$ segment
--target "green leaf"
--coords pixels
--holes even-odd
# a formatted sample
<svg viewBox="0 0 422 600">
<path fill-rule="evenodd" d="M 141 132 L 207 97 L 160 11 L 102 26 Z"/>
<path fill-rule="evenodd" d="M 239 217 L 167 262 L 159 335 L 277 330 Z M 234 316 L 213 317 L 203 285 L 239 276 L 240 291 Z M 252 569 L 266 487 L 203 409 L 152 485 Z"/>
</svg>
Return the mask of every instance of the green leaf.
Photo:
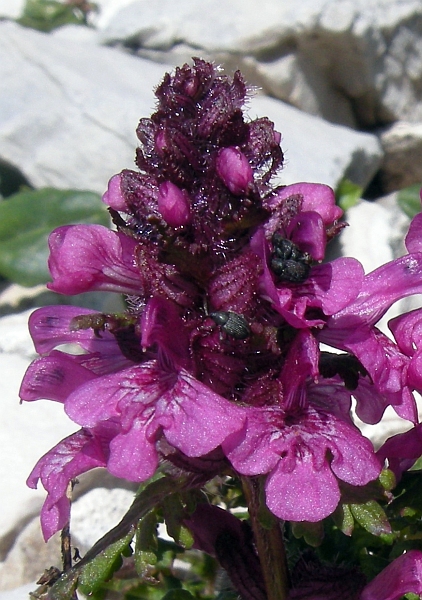
<svg viewBox="0 0 422 600">
<path fill-rule="evenodd" d="M 27 0 L 21 17 L 17 21 L 20 25 L 42 31 L 47 32 L 67 24 L 86 24 L 86 13 L 69 3 L 64 3 L 53 0 Z"/>
<path fill-rule="evenodd" d="M 72 571 L 67 574 L 62 575 L 58 581 L 50 588 L 47 594 L 47 600 L 73 600 L 78 581 L 78 574 Z"/>
<path fill-rule="evenodd" d="M 385 536 L 392 535 L 392 531 L 391 526 L 383 509 L 375 500 L 370 500 L 361 504 L 351 504 L 350 509 L 357 522 L 368 532 L 375 536 L 382 536 L 387 542 L 389 538 Z"/>
<path fill-rule="evenodd" d="M 353 532 L 355 522 L 351 511 L 349 505 L 345 504 L 340 504 L 335 511 L 332 516 L 334 521 L 336 525 L 345 535 L 350 537 Z"/>
<path fill-rule="evenodd" d="M 355 205 L 359 200 L 362 196 L 363 188 L 360 186 L 347 179 L 342 179 L 338 185 L 336 191 L 336 200 L 338 205 L 345 211 L 349 209 Z"/>
<path fill-rule="evenodd" d="M 415 184 L 404 189 L 398 192 L 398 203 L 403 212 L 408 216 L 412 218 L 421 211 L 421 202 L 420 193 L 422 184 Z"/>
<path fill-rule="evenodd" d="M 301 537 L 303 537 L 307 544 L 313 547 L 317 547 L 321 544 L 324 537 L 324 531 L 323 524 L 321 521 L 316 523 L 308 522 L 292 522 L 291 525 L 293 535 L 298 539 Z"/>
<path fill-rule="evenodd" d="M 109 216 L 98 194 L 89 191 L 69 190 L 58 190 L 49 188 L 38 190 L 29 190 L 15 194 L 4 201 L 0 202 L 0 274 L 7 278 L 24 286 L 32 286 L 45 283 L 51 279 L 48 271 L 47 262 L 49 253 L 47 240 L 50 232 L 58 226 L 76 223 L 95 223 L 107 226 L 109 222 Z"/>
<path fill-rule="evenodd" d="M 168 533 L 176 542 L 184 548 L 191 548 L 194 542 L 193 537 L 189 529 L 183 524 L 183 520 L 186 516 L 186 512 L 182 502 L 180 494 L 173 494 L 163 499 L 162 503 L 163 513 Z"/>
<path fill-rule="evenodd" d="M 79 572 L 78 585 L 85 594 L 91 594 L 100 588 L 104 582 L 112 576 L 115 571 L 119 569 L 122 563 L 122 554 L 125 554 L 131 542 L 135 532 L 133 528 L 126 536 L 112 544 L 100 553 L 91 561 L 82 567 Z"/>
<path fill-rule="evenodd" d="M 387 491 L 391 491 L 396 485 L 396 478 L 394 474 L 391 470 L 387 469 L 383 469 L 380 474 L 379 479 L 380 484 L 382 485 L 383 489 Z"/>
<path fill-rule="evenodd" d="M 157 537 L 157 515 L 155 511 L 151 511 L 144 518 L 140 520 L 137 527 L 134 559 L 136 571 L 141 578 L 148 577 L 152 566 L 156 565 L 158 560 L 157 557 L 158 542 Z"/>
<path fill-rule="evenodd" d="M 195 600 L 194 596 L 189 592 L 185 590 L 181 589 L 173 589 L 175 590 L 171 590 L 165 594 L 162 598 L 162 600 Z"/>
</svg>

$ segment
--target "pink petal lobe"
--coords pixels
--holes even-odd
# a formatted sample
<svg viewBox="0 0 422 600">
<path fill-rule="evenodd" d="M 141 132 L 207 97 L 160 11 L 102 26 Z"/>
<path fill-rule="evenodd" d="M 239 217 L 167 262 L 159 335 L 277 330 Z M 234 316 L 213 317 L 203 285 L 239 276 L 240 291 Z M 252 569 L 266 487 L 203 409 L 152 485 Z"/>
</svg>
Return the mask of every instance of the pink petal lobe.
<svg viewBox="0 0 422 600">
<path fill-rule="evenodd" d="M 94 290 L 111 291 L 125 293 L 140 293 L 140 280 L 139 273 L 134 263 L 135 240 L 123 234 L 114 232 L 99 225 L 71 225 L 58 228 L 51 233 L 49 239 L 50 254 L 49 267 L 53 280 L 47 287 L 57 293 L 72 295 Z"/>
<path fill-rule="evenodd" d="M 20 388 L 19 395 L 22 400 L 29 401 L 41 399 L 48 399 L 60 402 L 64 402 L 69 395 L 81 385 L 96 378 L 92 372 L 78 364 L 78 357 L 67 355 L 58 351 L 53 351 L 49 356 L 36 359 L 28 368 L 25 374 Z"/>
<path fill-rule="evenodd" d="M 194 378 L 187 372 L 182 370 L 174 386 L 162 397 L 157 406 L 157 419 L 163 427 L 166 439 L 173 445 L 190 457 L 201 456 L 218 447 L 228 436 L 242 427 L 246 414 L 244 410 L 215 393 L 209 388 Z"/>
<path fill-rule="evenodd" d="M 46 541 L 57 531 L 65 526 L 70 517 L 70 503 L 66 496 L 67 484 L 77 476 L 95 467 L 106 467 L 107 443 L 113 433 L 113 427 L 109 428 L 106 426 L 96 432 L 90 432 L 86 430 L 81 430 L 64 439 L 39 460 L 27 480 L 27 485 L 32 488 L 36 488 L 39 478 L 48 494 L 41 513 L 41 522 L 44 537 Z"/>
<path fill-rule="evenodd" d="M 285 472 L 282 468 L 275 468 L 267 479 L 266 486 L 267 506 L 277 516 L 285 520 L 317 522 L 329 515 L 335 510 L 340 499 L 340 494 L 337 481 L 328 465 L 324 463 L 318 470 L 314 467 L 312 455 L 301 455 L 301 461 L 296 462 L 294 469 Z"/>
</svg>

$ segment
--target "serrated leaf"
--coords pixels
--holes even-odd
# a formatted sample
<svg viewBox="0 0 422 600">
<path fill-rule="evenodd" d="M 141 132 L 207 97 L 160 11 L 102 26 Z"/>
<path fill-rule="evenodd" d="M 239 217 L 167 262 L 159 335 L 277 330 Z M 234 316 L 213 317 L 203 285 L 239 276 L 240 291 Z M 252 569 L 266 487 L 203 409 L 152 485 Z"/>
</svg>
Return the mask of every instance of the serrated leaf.
<svg viewBox="0 0 422 600">
<path fill-rule="evenodd" d="M 359 200 L 362 196 L 363 188 L 348 179 L 342 179 L 338 185 L 336 191 L 336 200 L 338 205 L 345 211 L 349 209 L 355 205 Z"/>
<path fill-rule="evenodd" d="M 109 546 L 101 552 L 91 561 L 82 567 L 79 572 L 78 585 L 85 594 L 91 594 L 101 587 L 101 585 L 111 577 L 114 572 L 120 568 L 122 561 L 122 557 L 126 552 L 136 530 L 132 529 L 127 535 Z"/>
<path fill-rule="evenodd" d="M 135 569 L 139 576 L 143 578 L 148 576 L 151 566 L 157 565 L 157 555 L 158 544 L 157 535 L 157 516 L 154 510 L 150 512 L 150 513 L 140 520 L 137 527 L 134 557 Z"/>
<path fill-rule="evenodd" d="M 60 190 L 49 188 L 38 190 L 29 190 L 15 194 L 4 201 L 0 202 L 0 275 L 24 286 L 32 286 L 45 283 L 51 279 L 48 271 L 47 262 L 49 253 L 47 239 L 52 230 L 61 225 L 81 223 L 95 223 L 107 226 L 110 219 L 105 208 L 101 203 L 99 195 L 93 192 L 74 190 Z"/>
<path fill-rule="evenodd" d="M 421 202 L 420 193 L 422 184 L 416 184 L 399 191 L 397 198 L 398 204 L 403 212 L 408 216 L 412 218 L 421 211 Z"/>
<path fill-rule="evenodd" d="M 72 600 L 77 586 L 78 580 L 78 573 L 73 572 L 69 572 L 61 576 L 61 577 L 49 590 L 46 596 L 47 600 Z"/>
<path fill-rule="evenodd" d="M 340 504 L 335 511 L 332 516 L 334 521 L 336 525 L 345 535 L 350 537 L 353 532 L 355 522 L 350 508 L 347 504 Z"/>
<path fill-rule="evenodd" d="M 387 536 L 392 533 L 391 526 L 383 509 L 374 499 L 361 504 L 351 504 L 350 509 L 357 522 L 368 532 L 376 536 Z"/>
<path fill-rule="evenodd" d="M 164 499 L 162 504 L 164 517 L 168 533 L 176 542 L 184 548 L 191 548 L 194 542 L 193 537 L 189 529 L 184 526 L 182 521 L 185 517 L 185 511 L 179 494 L 173 494 Z"/>
<path fill-rule="evenodd" d="M 324 530 L 322 522 L 317 522 L 313 523 L 309 522 L 292 522 L 291 525 L 293 535 L 298 539 L 301 537 L 303 537 L 307 544 L 313 547 L 317 547 L 321 544 L 324 537 Z"/>
<path fill-rule="evenodd" d="M 396 485 L 396 478 L 394 474 L 391 470 L 387 469 L 383 469 L 380 474 L 378 479 L 384 490 L 389 491 L 391 491 Z"/>
</svg>

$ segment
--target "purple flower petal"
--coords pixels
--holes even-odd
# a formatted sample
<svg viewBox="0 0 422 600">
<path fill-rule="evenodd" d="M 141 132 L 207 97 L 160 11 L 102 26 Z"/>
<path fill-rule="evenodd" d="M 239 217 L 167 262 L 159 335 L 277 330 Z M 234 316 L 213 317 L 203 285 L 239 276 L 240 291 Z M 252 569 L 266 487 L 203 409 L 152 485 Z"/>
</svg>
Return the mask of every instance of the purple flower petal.
<svg viewBox="0 0 422 600">
<path fill-rule="evenodd" d="M 120 293 L 141 293 L 139 273 L 135 265 L 134 253 L 137 242 L 132 238 L 120 233 L 113 232 L 99 225 L 71 225 L 57 228 L 50 234 L 49 241 L 50 250 L 49 267 L 53 280 L 48 286 L 51 290 L 59 293 L 71 295 L 93 290 L 112 291 Z"/>
<path fill-rule="evenodd" d="M 243 429 L 231 435 L 223 444 L 224 453 L 239 473 L 252 476 L 270 473 L 266 489 L 268 506 L 279 518 L 296 521 L 318 521 L 332 513 L 341 497 L 336 477 L 353 485 L 364 485 L 378 476 L 381 466 L 373 451 L 372 444 L 353 426 L 327 412 L 320 412 L 311 407 L 299 414 L 286 414 L 281 408 L 273 407 L 249 409 L 247 420 Z M 298 493 L 309 487 L 311 493 Z M 294 487 L 295 493 L 289 493 L 291 483 Z"/>
<path fill-rule="evenodd" d="M 237 406 L 215 393 L 208 387 L 197 380 L 186 371 L 181 370 L 175 385 L 158 401 L 156 415 L 157 419 L 162 426 L 167 440 L 189 457 L 202 456 L 217 447 L 225 440 L 227 436 L 241 428 L 246 416 L 245 410 Z"/>
<path fill-rule="evenodd" d="M 91 371 L 80 365 L 80 357 L 68 355 L 58 351 L 53 351 L 49 356 L 40 358 L 31 363 L 26 372 L 20 388 L 19 395 L 22 400 L 29 401 L 41 399 L 49 399 L 63 403 L 70 394 L 81 385 L 96 378 L 96 375 Z"/>
<path fill-rule="evenodd" d="M 179 188 L 170 181 L 166 181 L 159 186 L 158 199 L 157 197 L 158 208 L 164 220 L 172 227 L 180 227 L 188 224 L 191 220 L 190 201 L 187 191 Z"/>
<path fill-rule="evenodd" d="M 403 433 L 400 433 L 389 438 L 381 447 L 376 454 L 383 463 L 387 458 L 389 467 L 395 474 L 398 481 L 401 477 L 403 471 L 408 470 L 422 454 L 422 424 L 418 424 L 408 431 Z"/>
<path fill-rule="evenodd" d="M 69 519 L 70 513 L 70 503 L 66 495 L 68 483 L 77 476 L 93 468 L 106 466 L 107 458 L 107 446 L 109 441 L 115 433 L 115 427 L 104 424 L 104 426 L 94 431 L 81 430 L 64 439 L 40 459 L 31 473 L 27 481 L 27 485 L 32 488 L 36 488 L 39 478 L 48 493 L 41 515 L 41 522 L 44 537 L 46 541 L 57 531 L 65 526 Z"/>
<path fill-rule="evenodd" d="M 352 330 L 364 324 L 373 325 L 381 318 L 394 302 L 410 295 L 422 293 L 422 253 L 403 256 L 382 266 L 365 276 L 358 296 L 351 302 L 332 316 L 328 324 L 330 329 L 348 329 Z"/>
<path fill-rule="evenodd" d="M 244 194 L 247 191 L 249 184 L 253 182 L 253 174 L 252 169 L 245 155 L 237 147 L 226 147 L 221 150 L 217 156 L 216 165 L 217 172 L 220 178 L 232 193 L 237 196 Z"/>
<path fill-rule="evenodd" d="M 83 315 L 91 315 L 96 314 L 96 311 L 84 308 L 72 306 L 57 305 L 51 306 L 43 307 L 34 311 L 30 316 L 29 321 L 29 328 L 34 344 L 36 351 L 40 354 L 45 354 L 60 345 L 70 343 L 75 343 L 85 350 L 91 352 L 100 352 L 106 354 L 113 354 L 116 356 L 121 353 L 115 338 L 109 331 L 102 331 L 100 336 L 95 334 L 92 329 L 83 329 L 71 330 L 71 323 L 74 318 Z"/>
<path fill-rule="evenodd" d="M 341 218 L 343 211 L 336 204 L 334 192 L 329 186 L 323 184 L 307 183 L 297 183 L 283 187 L 278 190 L 276 195 L 272 197 L 269 203 L 272 210 L 284 203 L 290 196 L 299 195 L 303 197 L 301 208 L 302 211 L 313 211 L 320 214 L 325 224 L 329 225 Z"/>
<path fill-rule="evenodd" d="M 398 346 L 403 353 L 410 357 L 414 355 L 416 352 L 422 350 L 422 309 L 416 309 L 390 320 L 388 323 L 389 328 L 393 334 Z"/>
<path fill-rule="evenodd" d="M 412 220 L 410 224 L 408 232 L 405 239 L 405 244 L 407 249 L 409 253 L 417 253 L 422 252 L 422 213 L 418 213 Z"/>
<path fill-rule="evenodd" d="M 141 365 L 137 365 L 119 372 L 104 376 L 80 386 L 75 392 L 68 397 L 65 406 L 66 413 L 75 422 L 85 427 L 93 427 L 99 422 L 115 418 L 120 419 L 123 413 L 127 420 L 122 423 L 124 429 L 129 430 L 132 418 L 144 413 L 146 422 L 150 413 L 154 411 L 154 404 L 173 382 L 175 375 L 164 377 L 156 361 L 150 361 Z"/>
<path fill-rule="evenodd" d="M 298 333 L 291 346 L 282 370 L 280 378 L 283 385 L 283 395 L 282 406 L 285 411 L 295 411 L 299 408 L 303 408 L 307 406 L 305 382 L 309 377 L 316 379 L 318 375 L 318 366 L 319 352 L 318 345 L 314 336 L 307 330 L 303 330 Z"/>
<path fill-rule="evenodd" d="M 318 335 L 321 340 L 352 353 L 358 359 L 368 372 L 376 389 L 377 393 L 387 399 L 400 417 L 416 422 L 417 418 L 417 413 L 415 401 L 408 386 L 408 374 L 409 358 L 403 355 L 392 341 L 375 328 L 361 327 L 348 334 L 342 332 L 342 340 L 339 336 L 334 339 L 329 328 L 323 331 Z M 363 415 L 364 411 L 359 414 Z"/>
<path fill-rule="evenodd" d="M 292 470 L 285 471 L 280 468 L 275 468 L 270 474 L 266 483 L 266 501 L 269 509 L 277 516 L 285 520 L 314 522 L 319 521 L 334 512 L 340 499 L 340 493 L 337 481 L 328 464 L 324 463 L 316 468 L 312 454 L 305 451 L 300 455 L 300 459 L 296 461 Z"/>
<path fill-rule="evenodd" d="M 161 364 L 174 371 L 175 367 L 186 368 L 190 366 L 188 339 L 187 333 L 177 308 L 173 303 L 160 297 L 154 297 L 148 303 L 143 313 L 141 322 L 142 340 L 142 347 L 145 349 L 151 346 L 157 345 Z"/>
<path fill-rule="evenodd" d="M 110 443 L 110 456 L 107 465 L 108 471 L 117 477 L 123 478 L 132 481 L 140 482 L 148 479 L 155 473 L 158 463 L 158 454 L 155 443 L 155 435 L 159 427 L 157 422 L 153 428 L 146 426 L 145 419 L 141 418 L 137 419 L 135 418 L 132 422 L 131 427 L 128 431 L 119 433 Z"/>
<path fill-rule="evenodd" d="M 324 258 L 327 240 L 325 225 L 320 214 L 316 212 L 306 211 L 308 212 L 301 212 L 293 217 L 290 222 L 287 231 L 287 237 L 299 247 L 304 252 L 309 253 L 313 260 L 320 261 Z"/>
<path fill-rule="evenodd" d="M 133 471 L 125 457 L 132 455 L 137 456 L 139 461 L 143 451 L 148 457 L 156 456 L 153 447 L 156 441 L 158 429 L 162 429 L 167 440 L 189 457 L 201 456 L 216 448 L 230 434 L 242 427 L 245 416 L 244 409 L 236 406 L 215 393 L 183 370 L 179 374 L 163 371 L 156 361 L 150 361 L 112 375 L 101 377 L 80 387 L 66 399 L 65 408 L 68 415 L 76 422 L 86 427 L 93 427 L 100 422 L 114 419 L 121 423 L 122 431 L 113 442 L 111 449 L 110 465 L 118 465 L 127 464 L 130 471 L 120 475 L 130 479 L 134 478 Z M 136 480 L 145 479 L 151 475 L 149 470 L 137 475 Z M 132 447 L 135 442 L 139 447 Z M 119 457 L 115 453 L 118 449 Z"/>
<path fill-rule="evenodd" d="M 422 552 L 418 550 L 411 550 L 397 558 L 366 586 L 361 595 L 360 600 L 399 600 L 404 594 L 413 593 L 420 596 L 422 593 Z"/>
<path fill-rule="evenodd" d="M 112 177 L 109 182 L 107 191 L 103 194 L 102 200 L 105 204 L 116 211 L 127 212 L 128 208 L 127 204 L 121 190 L 121 174 L 117 174 Z"/>
</svg>

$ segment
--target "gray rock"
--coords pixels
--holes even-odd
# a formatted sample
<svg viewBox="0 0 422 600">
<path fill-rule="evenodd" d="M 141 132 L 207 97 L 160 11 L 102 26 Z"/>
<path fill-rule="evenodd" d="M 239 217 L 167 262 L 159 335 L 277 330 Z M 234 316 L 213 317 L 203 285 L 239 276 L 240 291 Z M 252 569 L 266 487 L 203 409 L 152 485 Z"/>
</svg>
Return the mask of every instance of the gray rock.
<svg viewBox="0 0 422 600">
<path fill-rule="evenodd" d="M 72 506 L 71 515 L 71 532 L 77 541 L 78 547 L 82 555 L 88 550 L 106 533 L 113 527 L 118 524 L 121 519 L 131 506 L 134 498 L 134 491 L 120 488 L 108 489 L 103 487 L 99 487 L 89 491 L 78 499 Z"/>
<path fill-rule="evenodd" d="M 186 0 L 138 0 L 121 8 L 118 3 L 110 4 L 106 13 L 97 20 L 104 43 L 124 43 L 143 52 L 154 51 L 158 60 L 161 52 L 169 61 L 169 50 L 179 51 L 180 45 L 196 54 L 209 53 L 223 63 L 235 60 L 241 69 L 246 58 L 252 71 L 255 64 L 255 78 L 251 82 L 304 110 L 312 108 L 313 113 L 332 121 L 349 124 L 355 121 L 366 126 L 393 121 L 397 119 L 422 120 L 422 108 L 419 82 L 422 75 L 422 7 L 419 0 L 377 0 L 369 3 L 365 0 L 309 0 L 294 4 L 269 0 L 234 0 L 228 3 L 223 0 L 205 0 L 199 4 Z M 295 76 L 286 86 L 286 57 L 295 63 Z"/>
<path fill-rule="evenodd" d="M 46 545 L 42 536 L 38 516 L 27 525 L 17 537 L 13 546 L 7 556 L 4 562 L 0 563 L 0 590 L 10 590 L 32 582 L 36 582 L 42 575 L 44 571 L 52 566 L 61 568 L 60 540 L 60 533 L 55 534 Z M 36 589 L 37 585 L 33 584 L 32 590 Z"/>
<path fill-rule="evenodd" d="M 0 18 L 4 18 L 15 19 L 19 17 L 22 13 L 25 4 L 25 0 L 0 0 Z"/>
<path fill-rule="evenodd" d="M 132 168 L 136 142 L 135 131 L 139 118 L 150 115 L 154 108 L 153 88 L 159 83 L 168 68 L 106 48 L 97 48 L 92 43 L 78 44 L 54 35 L 47 35 L 21 28 L 12 23 L 0 23 L 0 74 L 3 84 L 0 93 L 0 159 L 20 168 L 30 183 L 37 187 L 46 186 L 83 188 L 103 192 L 109 178 L 123 168 Z M 250 117 L 269 116 L 283 134 L 287 165 L 280 179 L 286 183 L 301 180 L 315 180 L 335 187 L 345 174 L 356 183 L 366 186 L 376 171 L 381 157 L 379 143 L 374 136 L 358 133 L 343 127 L 336 127 L 273 99 L 258 97 L 250 102 Z"/>
<path fill-rule="evenodd" d="M 0 592 L 0 600 L 29 600 L 29 593 L 33 591 L 36 587 L 36 583 L 32 583 L 12 590 Z"/>
<path fill-rule="evenodd" d="M 384 157 L 381 166 L 380 174 L 383 188 L 386 192 L 402 189 L 413 184 L 422 183 L 422 122 L 415 123 L 399 121 L 391 126 L 381 134 L 380 138 L 384 153 Z"/>
<path fill-rule="evenodd" d="M 140 117 L 151 113 L 154 106 L 153 89 L 163 76 L 164 67 L 105 48 L 94 47 L 90 44 L 77 44 L 28 29 L 24 29 L 11 22 L 2 22 L 0 26 L 0 67 L 2 84 L 0 94 L 0 134 L 1 144 L 0 159 L 22 170 L 29 182 L 36 187 L 49 186 L 104 191 L 111 175 L 133 164 L 136 141 L 135 130 Z"/>
<path fill-rule="evenodd" d="M 377 171 L 381 158 L 381 149 L 377 138 L 371 134 L 359 133 L 348 128 L 328 123 L 320 118 L 314 117 L 278 101 L 264 96 L 258 96 L 250 105 L 249 114 L 251 118 L 267 115 L 274 121 L 277 130 L 282 133 L 281 145 L 285 154 L 285 165 L 278 178 L 281 183 L 288 184 L 300 181 L 311 181 L 323 183 L 335 188 L 342 178 L 346 177 L 365 188 Z"/>
</svg>

